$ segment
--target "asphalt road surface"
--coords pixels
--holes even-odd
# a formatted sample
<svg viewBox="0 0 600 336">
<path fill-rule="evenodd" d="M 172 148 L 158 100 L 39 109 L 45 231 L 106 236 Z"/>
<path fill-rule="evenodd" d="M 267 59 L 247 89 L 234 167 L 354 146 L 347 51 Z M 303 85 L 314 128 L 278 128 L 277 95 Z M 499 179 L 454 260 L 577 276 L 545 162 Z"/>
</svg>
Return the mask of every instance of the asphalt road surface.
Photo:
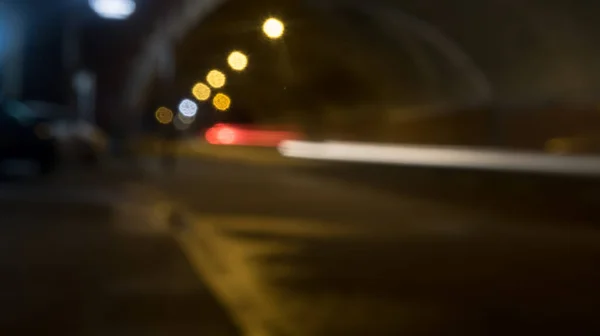
<svg viewBox="0 0 600 336">
<path fill-rule="evenodd" d="M 305 169 L 235 165 L 216 161 L 185 160 L 173 171 L 150 170 L 140 188 L 178 209 L 185 219 L 176 218 L 178 240 L 189 259 L 206 283 L 244 331 L 253 334 L 282 335 L 529 335 L 598 334 L 600 330 L 600 292 L 596 289 L 600 279 L 600 236 L 598 215 L 593 206 L 598 200 L 592 188 L 598 181 L 536 180 L 515 176 L 485 176 L 418 171 L 397 173 L 328 167 Z"/>
<path fill-rule="evenodd" d="M 125 182 L 103 174 L 93 174 L 71 171 L 62 173 L 47 180 L 29 178 L 4 182 L 0 186 L 0 209 L 1 213 L 0 238 L 0 303 L 0 333 L 4 335 L 47 334 L 66 335 L 237 335 L 238 331 L 227 314 L 210 291 L 201 281 L 168 230 L 153 220 L 151 199 L 138 194 Z"/>
<path fill-rule="evenodd" d="M 0 318 L 0 330 L 7 334 L 58 332 L 65 335 L 233 335 L 239 332 L 249 335 L 530 335 L 599 334 L 600 300 L 599 284 L 600 237 L 595 188 L 597 181 L 415 170 L 394 170 L 342 165 L 305 168 L 242 165 L 206 160 L 183 160 L 171 170 L 162 170 L 157 162 L 142 162 L 141 170 L 98 171 L 81 173 L 66 171 L 48 180 L 26 180 L 3 183 L 0 189 L 0 206 L 2 214 L 0 262 L 3 306 Z"/>
</svg>

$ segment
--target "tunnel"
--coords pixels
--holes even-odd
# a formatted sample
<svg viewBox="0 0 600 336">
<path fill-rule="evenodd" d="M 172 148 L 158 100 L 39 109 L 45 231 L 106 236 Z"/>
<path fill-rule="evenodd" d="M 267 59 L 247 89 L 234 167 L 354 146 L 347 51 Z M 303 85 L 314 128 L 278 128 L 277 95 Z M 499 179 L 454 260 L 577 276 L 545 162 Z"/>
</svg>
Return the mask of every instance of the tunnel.
<svg viewBox="0 0 600 336">
<path fill-rule="evenodd" d="M 257 122 L 298 122 L 298 114 L 306 126 L 317 128 L 313 133 L 342 136 L 346 133 L 364 139 L 435 143 L 500 145 L 513 143 L 527 147 L 540 148 L 554 138 L 598 133 L 597 93 L 600 83 L 599 49 L 594 43 L 600 30 L 593 14 L 599 5 L 584 1 L 503 1 L 491 0 L 474 3 L 465 1 L 357 1 L 347 0 L 274 2 L 276 1 L 183 1 L 161 21 L 148 45 L 133 63 L 138 70 L 130 73 L 125 99 L 128 106 L 137 113 L 151 109 L 162 100 L 171 104 L 189 92 L 189 88 L 211 67 L 227 68 L 224 61 L 229 51 L 240 48 L 249 51 L 251 65 L 245 75 L 232 74 L 228 91 L 234 99 L 234 107 L 242 110 Z M 290 23 L 283 43 L 272 43 L 260 37 L 260 22 L 270 15 L 280 16 Z M 175 78 L 166 97 L 156 94 L 165 85 L 158 75 L 166 64 Z"/>
</svg>

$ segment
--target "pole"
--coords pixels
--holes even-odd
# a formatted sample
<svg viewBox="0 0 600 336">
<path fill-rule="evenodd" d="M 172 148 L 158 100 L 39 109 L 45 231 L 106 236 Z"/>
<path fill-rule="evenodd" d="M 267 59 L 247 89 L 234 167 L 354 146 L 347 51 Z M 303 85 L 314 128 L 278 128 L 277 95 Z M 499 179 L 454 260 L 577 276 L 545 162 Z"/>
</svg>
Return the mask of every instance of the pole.
<svg viewBox="0 0 600 336">
<path fill-rule="evenodd" d="M 96 85 L 96 78 L 95 74 L 82 68 L 81 61 L 81 34 L 83 25 L 79 16 L 73 8 L 69 13 L 64 27 L 63 56 L 63 65 L 66 70 L 70 80 L 69 97 L 69 102 L 71 109 L 75 114 L 78 120 L 90 123 L 95 124 L 95 107 Z"/>
<path fill-rule="evenodd" d="M 63 36 L 63 66 L 67 74 L 67 78 L 69 79 L 68 102 L 71 111 L 78 119 L 81 117 L 79 112 L 78 95 L 76 91 L 76 84 L 75 80 L 80 64 L 80 21 L 79 17 L 75 11 L 76 8 L 71 8 L 67 15 L 65 22 Z"/>
<path fill-rule="evenodd" d="M 22 91 L 23 73 L 24 43 L 25 19 L 20 10 L 10 3 L 0 3 L 0 65 L 2 72 L 2 89 L 3 93 L 14 98 L 20 98 Z"/>
</svg>

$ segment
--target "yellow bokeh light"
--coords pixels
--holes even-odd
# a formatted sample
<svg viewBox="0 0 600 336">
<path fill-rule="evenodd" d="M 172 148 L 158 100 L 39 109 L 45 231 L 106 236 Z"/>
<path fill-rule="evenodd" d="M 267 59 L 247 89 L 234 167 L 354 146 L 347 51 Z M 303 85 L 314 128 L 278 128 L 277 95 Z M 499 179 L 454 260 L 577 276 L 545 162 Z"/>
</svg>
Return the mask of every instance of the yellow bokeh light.
<svg viewBox="0 0 600 336">
<path fill-rule="evenodd" d="M 234 51 L 229 54 L 227 61 L 229 65 L 233 70 L 240 71 L 244 70 L 247 67 L 248 63 L 248 57 L 243 53 L 238 51 Z"/>
<path fill-rule="evenodd" d="M 208 84 L 214 88 L 221 88 L 225 85 L 226 81 L 226 77 L 225 74 L 220 71 L 216 70 L 210 70 L 206 77 Z"/>
<path fill-rule="evenodd" d="M 264 23 L 262 29 L 266 36 L 272 39 L 276 39 L 281 37 L 283 35 L 285 28 L 283 22 L 275 18 L 268 18 Z"/>
<path fill-rule="evenodd" d="M 155 115 L 157 121 L 162 124 L 168 124 L 172 122 L 173 118 L 173 111 L 165 107 L 161 107 L 156 110 Z"/>
<path fill-rule="evenodd" d="M 228 110 L 231 104 L 231 99 L 226 95 L 222 93 L 219 93 L 214 96 L 213 101 L 212 101 L 215 108 L 221 111 L 225 111 Z"/>
<path fill-rule="evenodd" d="M 200 101 L 205 101 L 209 99 L 211 94 L 211 90 L 209 86 L 203 83 L 196 83 L 192 89 L 192 93 L 195 98 Z"/>
</svg>

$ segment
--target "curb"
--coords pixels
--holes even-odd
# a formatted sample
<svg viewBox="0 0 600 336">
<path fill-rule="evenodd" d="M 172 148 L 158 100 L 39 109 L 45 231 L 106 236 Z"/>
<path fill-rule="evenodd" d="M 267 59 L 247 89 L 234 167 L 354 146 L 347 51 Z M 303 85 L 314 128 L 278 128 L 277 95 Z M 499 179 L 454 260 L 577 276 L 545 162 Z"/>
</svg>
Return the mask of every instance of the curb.
<svg viewBox="0 0 600 336">
<path fill-rule="evenodd" d="M 231 268 L 240 269 L 246 267 L 242 264 L 236 263 L 231 257 L 235 252 L 233 246 L 227 246 L 226 241 L 219 237 L 217 230 L 209 223 L 194 226 L 193 213 L 180 208 L 173 209 L 168 219 L 168 224 L 172 233 L 200 278 L 204 281 L 215 297 L 230 314 L 232 319 L 245 336 L 254 336 L 293 335 L 293 333 L 285 331 L 275 320 L 277 309 L 266 300 L 268 296 L 263 294 L 259 286 L 253 283 L 251 276 L 243 279 L 232 275 Z"/>
<path fill-rule="evenodd" d="M 152 216 L 152 228 L 171 236 L 177 243 L 190 264 L 193 271 L 209 290 L 217 302 L 228 314 L 232 322 L 245 336 L 271 336 L 275 335 L 262 327 L 262 320 L 256 314 L 252 314 L 255 310 L 250 303 L 242 306 L 236 303 L 234 299 L 245 294 L 237 293 L 232 293 L 227 277 L 227 271 L 221 259 L 216 257 L 227 254 L 220 253 L 221 249 L 214 242 L 219 240 L 218 235 L 209 225 L 203 226 L 201 231 L 194 228 L 198 225 L 193 225 L 192 212 L 183 207 L 171 202 L 165 194 L 153 188 L 134 185 L 149 198 L 153 200 L 153 205 L 150 212 Z M 241 302 L 249 302 L 248 299 Z"/>
</svg>

